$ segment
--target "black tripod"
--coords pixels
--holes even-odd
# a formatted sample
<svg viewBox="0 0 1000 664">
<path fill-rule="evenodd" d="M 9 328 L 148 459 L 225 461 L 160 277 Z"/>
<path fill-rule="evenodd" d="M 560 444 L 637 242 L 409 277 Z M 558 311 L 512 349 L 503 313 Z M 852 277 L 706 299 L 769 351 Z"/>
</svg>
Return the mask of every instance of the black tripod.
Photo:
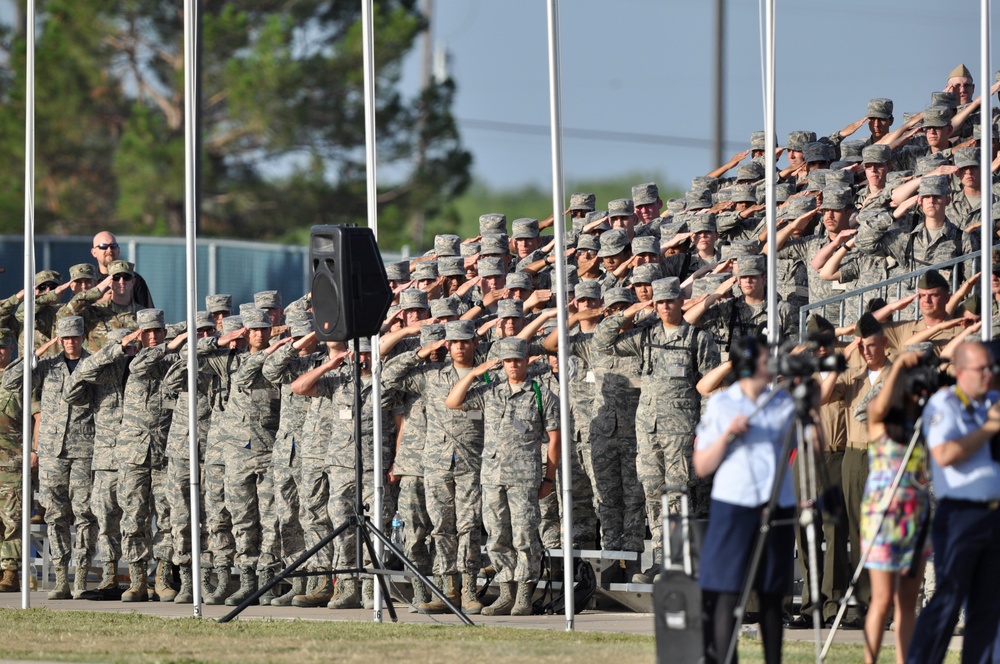
<svg viewBox="0 0 1000 664">
<path fill-rule="evenodd" d="M 392 572 L 384 567 L 373 546 L 372 537 L 376 538 L 406 566 L 436 596 L 458 617 L 468 626 L 474 624 L 438 587 L 431 582 L 379 528 L 374 526 L 366 513 L 368 506 L 364 503 L 363 482 L 361 366 L 357 360 L 360 356 L 359 337 L 353 339 L 355 363 L 354 372 L 354 413 L 355 463 L 355 511 L 346 521 L 335 528 L 318 543 L 299 557 L 218 622 L 227 623 L 248 607 L 257 603 L 260 597 L 278 583 L 287 578 L 324 574 L 328 572 L 296 572 L 298 568 L 345 531 L 352 528 L 356 530 L 355 550 L 356 564 L 354 568 L 330 570 L 330 574 L 373 574 L 377 579 L 390 616 L 395 623 L 398 619 L 384 576 Z M 364 553 L 366 549 L 375 569 L 367 569 L 364 564 Z"/>
</svg>

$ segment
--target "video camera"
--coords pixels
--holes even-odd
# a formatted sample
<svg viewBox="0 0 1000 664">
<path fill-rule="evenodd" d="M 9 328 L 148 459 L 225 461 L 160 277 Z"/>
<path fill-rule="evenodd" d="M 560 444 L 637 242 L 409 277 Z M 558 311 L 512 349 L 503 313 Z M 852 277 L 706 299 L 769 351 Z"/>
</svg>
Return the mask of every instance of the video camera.
<svg viewBox="0 0 1000 664">
<path fill-rule="evenodd" d="M 930 350 L 920 357 L 919 363 L 915 366 L 910 368 L 903 376 L 904 393 L 918 396 L 919 400 L 924 402 L 939 389 L 944 386 L 954 384 L 954 379 L 945 372 L 941 371 L 941 365 L 948 362 L 935 355 L 934 351 Z"/>
<path fill-rule="evenodd" d="M 772 374 L 788 377 L 807 377 L 819 372 L 830 372 L 841 373 L 847 370 L 847 362 L 840 354 L 833 354 L 821 357 L 805 353 L 792 355 L 783 348 L 771 356 L 769 369 Z"/>
</svg>

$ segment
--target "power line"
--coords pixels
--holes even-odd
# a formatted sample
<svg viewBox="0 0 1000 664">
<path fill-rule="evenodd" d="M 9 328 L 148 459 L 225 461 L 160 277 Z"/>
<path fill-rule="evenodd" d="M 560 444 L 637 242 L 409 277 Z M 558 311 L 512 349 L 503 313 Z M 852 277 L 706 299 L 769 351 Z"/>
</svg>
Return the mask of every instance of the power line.
<svg viewBox="0 0 1000 664">
<path fill-rule="evenodd" d="M 563 132 L 566 137 L 624 143 L 638 143 L 711 150 L 713 144 L 711 139 L 654 134 L 564 127 Z M 550 127 L 545 125 L 465 118 L 461 118 L 457 120 L 464 128 L 506 133 L 528 135 L 549 136 Z M 736 150 L 749 148 L 749 145 L 733 141 L 724 141 L 725 148 Z"/>
</svg>

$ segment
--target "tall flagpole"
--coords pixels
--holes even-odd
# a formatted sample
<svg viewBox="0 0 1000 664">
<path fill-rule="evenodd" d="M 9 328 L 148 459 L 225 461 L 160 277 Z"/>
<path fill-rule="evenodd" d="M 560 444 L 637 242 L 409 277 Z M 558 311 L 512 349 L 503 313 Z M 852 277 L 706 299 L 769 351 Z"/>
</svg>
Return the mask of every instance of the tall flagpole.
<svg viewBox="0 0 1000 664">
<path fill-rule="evenodd" d="M 362 0 L 363 60 L 364 84 L 366 176 L 367 184 L 367 220 L 377 243 L 378 235 L 377 222 L 375 103 L 374 41 L 373 28 L 373 0 Z M 372 523 L 380 532 L 383 528 L 383 490 L 384 486 L 382 448 L 381 444 L 383 424 L 381 417 L 381 368 L 378 350 L 379 338 L 377 334 L 372 340 L 372 366 L 373 454 L 374 493 Z M 374 599 L 373 622 L 382 622 L 382 604 L 381 585 L 376 582 L 373 586 Z M 384 544 L 376 537 L 374 544 L 377 557 L 382 560 Z"/>
<path fill-rule="evenodd" d="M 769 343 L 774 344 L 779 342 L 777 275 L 775 186 L 776 160 L 775 101 L 775 44 L 774 25 L 775 0 L 765 0 L 765 70 L 766 76 L 764 81 L 765 93 L 765 153 L 766 221 L 768 253 L 767 258 L 767 306 L 768 310 L 767 327 Z"/>
<path fill-rule="evenodd" d="M 994 224 L 992 220 L 992 116 L 990 38 L 990 0 L 981 0 L 981 60 L 980 73 L 982 84 L 980 115 L 981 143 L 980 149 L 981 205 L 981 285 L 980 289 L 981 317 L 982 324 L 981 331 L 983 342 L 990 342 L 993 336 L 992 315 L 994 300 L 992 293 L 992 247 L 994 243 Z"/>
<path fill-rule="evenodd" d="M 22 573 L 21 606 L 25 609 L 30 608 L 31 545 L 30 530 L 31 507 L 33 503 L 31 479 L 30 457 L 32 449 L 32 419 L 31 412 L 32 374 L 34 365 L 35 299 L 33 277 L 35 271 L 34 254 L 35 146 L 34 132 L 35 108 L 35 0 L 26 0 L 26 77 L 25 122 L 24 251 L 24 328 L 22 352 L 23 364 L 22 406 L 22 548 L 21 565 Z"/>
<path fill-rule="evenodd" d="M 574 577 L 572 523 L 572 440 L 570 424 L 568 365 L 567 351 L 568 345 L 567 313 L 568 309 L 566 264 L 564 260 L 565 250 L 564 186 L 562 132 L 561 79 L 558 0 L 548 0 L 547 8 L 549 80 L 551 142 L 553 223 L 555 243 L 554 257 L 556 283 L 554 287 L 557 302 L 560 427 L 562 489 L 563 589 L 567 632 L 574 630 L 574 596 L 572 591 Z"/>
</svg>

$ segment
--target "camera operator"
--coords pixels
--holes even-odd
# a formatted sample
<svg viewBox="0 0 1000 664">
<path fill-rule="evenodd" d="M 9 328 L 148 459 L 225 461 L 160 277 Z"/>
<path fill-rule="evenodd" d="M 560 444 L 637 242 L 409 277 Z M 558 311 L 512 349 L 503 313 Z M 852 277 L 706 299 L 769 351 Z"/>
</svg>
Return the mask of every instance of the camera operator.
<svg viewBox="0 0 1000 664">
<path fill-rule="evenodd" d="M 795 420 L 795 407 L 792 397 L 784 389 L 773 395 L 768 385 L 773 377 L 769 367 L 770 352 L 762 339 L 750 336 L 734 340 L 731 356 L 738 381 L 710 398 L 698 428 L 693 462 L 698 475 L 706 477 L 714 473 L 709 522 L 701 552 L 700 583 L 704 593 L 706 641 L 710 643 L 708 661 L 723 660 L 736 625 L 734 613 L 744 583 L 761 520 L 761 511 L 769 501 L 779 470 L 788 460 L 781 457 L 786 436 Z M 773 518 L 783 523 L 771 526 L 753 585 L 760 600 L 760 624 L 766 663 L 780 662 L 782 639 L 782 600 L 792 587 L 795 501 L 791 475 L 786 472 L 781 483 Z"/>
<path fill-rule="evenodd" d="M 931 468 L 935 495 L 939 501 L 932 528 L 937 588 L 930 602 L 920 613 L 908 656 L 908 662 L 942 662 L 961 608 L 966 607 L 966 628 L 963 647 L 963 662 L 989 661 L 1000 621 L 1000 574 L 996 574 L 1000 566 L 1000 465 L 991 452 L 991 441 L 1000 431 L 1000 394 L 990 389 L 993 359 L 988 349 L 979 342 L 969 341 L 958 347 L 954 359 L 956 385 L 936 393 L 929 401 L 924 411 L 922 429 L 932 460 Z"/>
</svg>

